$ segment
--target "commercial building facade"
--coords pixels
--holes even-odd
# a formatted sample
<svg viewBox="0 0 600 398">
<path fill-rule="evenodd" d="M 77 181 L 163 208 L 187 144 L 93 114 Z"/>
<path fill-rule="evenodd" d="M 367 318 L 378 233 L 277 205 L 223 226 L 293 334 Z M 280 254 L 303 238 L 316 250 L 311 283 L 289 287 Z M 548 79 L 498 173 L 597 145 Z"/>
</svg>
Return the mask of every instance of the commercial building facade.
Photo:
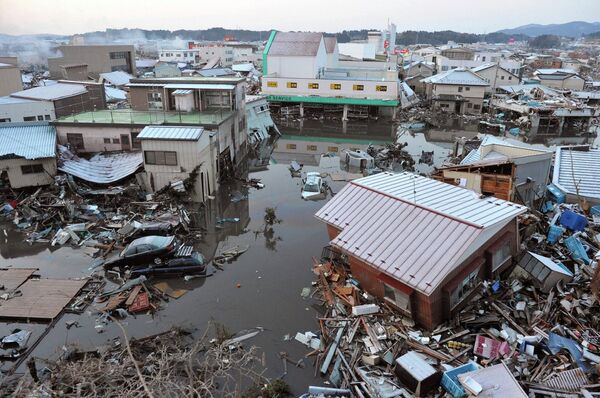
<svg viewBox="0 0 600 398">
<path fill-rule="evenodd" d="M 51 77 L 55 79 L 63 79 L 61 66 L 79 64 L 86 64 L 90 76 L 95 79 L 102 73 L 120 70 L 132 74 L 136 74 L 135 55 L 135 51 L 133 45 L 105 45 L 62 45 L 56 49 L 62 53 L 62 57 L 48 59 L 48 65 Z"/>
</svg>

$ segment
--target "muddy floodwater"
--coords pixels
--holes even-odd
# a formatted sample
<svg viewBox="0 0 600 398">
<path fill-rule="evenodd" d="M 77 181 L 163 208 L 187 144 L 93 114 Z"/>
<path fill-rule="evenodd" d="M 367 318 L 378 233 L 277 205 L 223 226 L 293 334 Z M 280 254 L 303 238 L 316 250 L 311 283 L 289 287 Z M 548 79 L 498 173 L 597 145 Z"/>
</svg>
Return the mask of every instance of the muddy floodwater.
<svg viewBox="0 0 600 398">
<path fill-rule="evenodd" d="M 172 299 L 153 315 L 130 315 L 122 321 L 130 337 L 141 337 L 164 331 L 175 325 L 195 329 L 201 335 L 211 320 L 221 323 L 231 332 L 262 326 L 265 331 L 244 343 L 258 346 L 265 354 L 268 377 L 281 377 L 284 368 L 278 354 L 284 350 L 294 362 L 302 357 L 310 350 L 292 339 L 296 333 L 317 329 L 318 301 L 301 298 L 301 289 L 312 286 L 313 276 L 311 271 L 312 257 L 318 257 L 328 241 L 325 226 L 313 216 L 331 195 L 312 201 L 305 201 L 300 198 L 301 180 L 291 176 L 287 166 L 294 158 L 305 165 L 303 171 L 322 171 L 335 172 L 339 167 L 339 160 L 334 157 L 325 164 L 320 158 L 321 153 L 390 142 L 396 140 L 396 127 L 382 123 L 360 124 L 347 128 L 315 122 L 300 126 L 280 125 L 283 135 L 277 144 L 269 165 L 261 170 L 249 172 L 249 178 L 259 178 L 265 185 L 264 189 L 249 189 L 247 200 L 231 201 L 232 194 L 244 189 L 236 184 L 224 185 L 216 198 L 194 215 L 205 229 L 196 248 L 209 259 L 223 250 L 237 246 L 250 248 L 236 260 L 220 269 L 211 268 L 212 276 L 187 282 L 180 278 L 170 279 L 171 287 L 189 289 L 180 299 Z M 48 244 L 28 244 L 11 223 L 5 221 L 2 225 L 4 233 L 0 235 L 0 267 L 37 267 L 42 277 L 80 278 L 90 275 L 89 267 L 92 259 L 81 250 L 68 246 L 50 248 Z M 33 331 L 29 344 L 40 341 L 31 355 L 40 358 L 56 358 L 67 346 L 74 345 L 86 350 L 111 342 L 122 335 L 117 325 L 108 323 L 98 334 L 96 327 L 97 316 L 90 307 L 81 315 L 65 314 L 49 328 L 47 324 L 0 324 L 0 337 L 18 327 Z M 405 134 L 399 139 L 408 144 L 407 150 L 415 158 L 417 171 L 427 173 L 446 159 L 453 151 L 455 138 L 464 136 L 470 138 L 477 134 L 473 132 L 430 132 Z M 308 358 L 304 369 L 287 365 L 288 374 L 284 378 L 291 386 L 295 395 L 305 392 L 308 385 L 323 383 L 313 375 L 312 358 Z M 281 223 L 273 225 L 273 232 L 265 231 L 263 218 L 266 207 L 274 207 Z M 339 191 L 346 182 L 326 179 L 333 192 Z M 219 228 L 214 223 L 220 218 L 239 218 L 239 222 L 225 223 Z M 433 152 L 432 161 L 419 163 L 424 152 Z M 67 321 L 76 320 L 79 326 L 67 329 Z M 7 361 L 2 364 L 2 370 L 7 370 L 13 363 Z M 323 146 L 314 150 L 316 143 Z M 24 364 L 17 371 L 24 371 Z"/>
</svg>

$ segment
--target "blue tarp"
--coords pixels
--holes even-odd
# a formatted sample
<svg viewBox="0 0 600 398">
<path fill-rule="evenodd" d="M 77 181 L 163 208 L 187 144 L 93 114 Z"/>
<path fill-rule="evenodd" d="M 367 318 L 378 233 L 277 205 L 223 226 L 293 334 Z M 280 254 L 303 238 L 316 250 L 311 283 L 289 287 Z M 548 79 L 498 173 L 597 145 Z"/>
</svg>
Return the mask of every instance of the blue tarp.
<svg viewBox="0 0 600 398">
<path fill-rule="evenodd" d="M 571 339 L 558 335 L 554 333 L 550 332 L 548 340 L 548 348 L 552 354 L 556 354 L 563 349 L 568 350 L 572 357 L 579 366 L 582 369 L 586 372 L 595 371 L 594 367 L 589 364 L 584 360 L 583 355 L 583 351 L 581 345 L 575 341 Z"/>
</svg>

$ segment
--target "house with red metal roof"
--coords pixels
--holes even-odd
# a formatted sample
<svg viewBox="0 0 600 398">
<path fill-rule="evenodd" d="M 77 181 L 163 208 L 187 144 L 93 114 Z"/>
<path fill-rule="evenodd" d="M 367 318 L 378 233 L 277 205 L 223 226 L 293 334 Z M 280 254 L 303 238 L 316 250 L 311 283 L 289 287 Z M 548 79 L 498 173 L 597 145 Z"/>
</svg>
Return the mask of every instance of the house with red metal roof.
<svg viewBox="0 0 600 398">
<path fill-rule="evenodd" d="M 345 254 L 353 276 L 367 292 L 393 305 L 401 312 L 423 326 L 430 329 L 452 317 L 479 291 L 478 287 L 483 280 L 492 278 L 511 266 L 520 244 L 517 217 L 527 211 L 526 207 L 493 197 L 485 197 L 470 190 L 406 172 L 402 173 L 385 172 L 350 182 L 315 214 L 317 218 L 326 223 L 331 246 Z"/>
</svg>

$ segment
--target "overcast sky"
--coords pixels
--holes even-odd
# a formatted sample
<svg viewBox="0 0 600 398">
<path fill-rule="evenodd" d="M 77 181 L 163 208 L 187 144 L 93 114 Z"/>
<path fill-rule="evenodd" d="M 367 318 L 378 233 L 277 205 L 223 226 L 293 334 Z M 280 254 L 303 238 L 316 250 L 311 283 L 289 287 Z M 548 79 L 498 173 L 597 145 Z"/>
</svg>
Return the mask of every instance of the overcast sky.
<svg viewBox="0 0 600 398">
<path fill-rule="evenodd" d="M 592 22 L 600 21 L 600 0 L 422 0 L 418 1 L 396 0 L 232 0 L 224 1 L 200 0 L 0 0 L 0 33 L 17 34 L 45 33 L 72 34 L 111 28 L 175 29 L 201 29 L 217 27 L 264 30 L 272 29 L 287 30 L 305 30 L 335 32 L 345 29 L 383 28 L 389 19 L 397 24 L 399 30 L 454 30 L 463 32 L 484 33 L 531 23 L 562 23 L 577 20 Z"/>
</svg>

